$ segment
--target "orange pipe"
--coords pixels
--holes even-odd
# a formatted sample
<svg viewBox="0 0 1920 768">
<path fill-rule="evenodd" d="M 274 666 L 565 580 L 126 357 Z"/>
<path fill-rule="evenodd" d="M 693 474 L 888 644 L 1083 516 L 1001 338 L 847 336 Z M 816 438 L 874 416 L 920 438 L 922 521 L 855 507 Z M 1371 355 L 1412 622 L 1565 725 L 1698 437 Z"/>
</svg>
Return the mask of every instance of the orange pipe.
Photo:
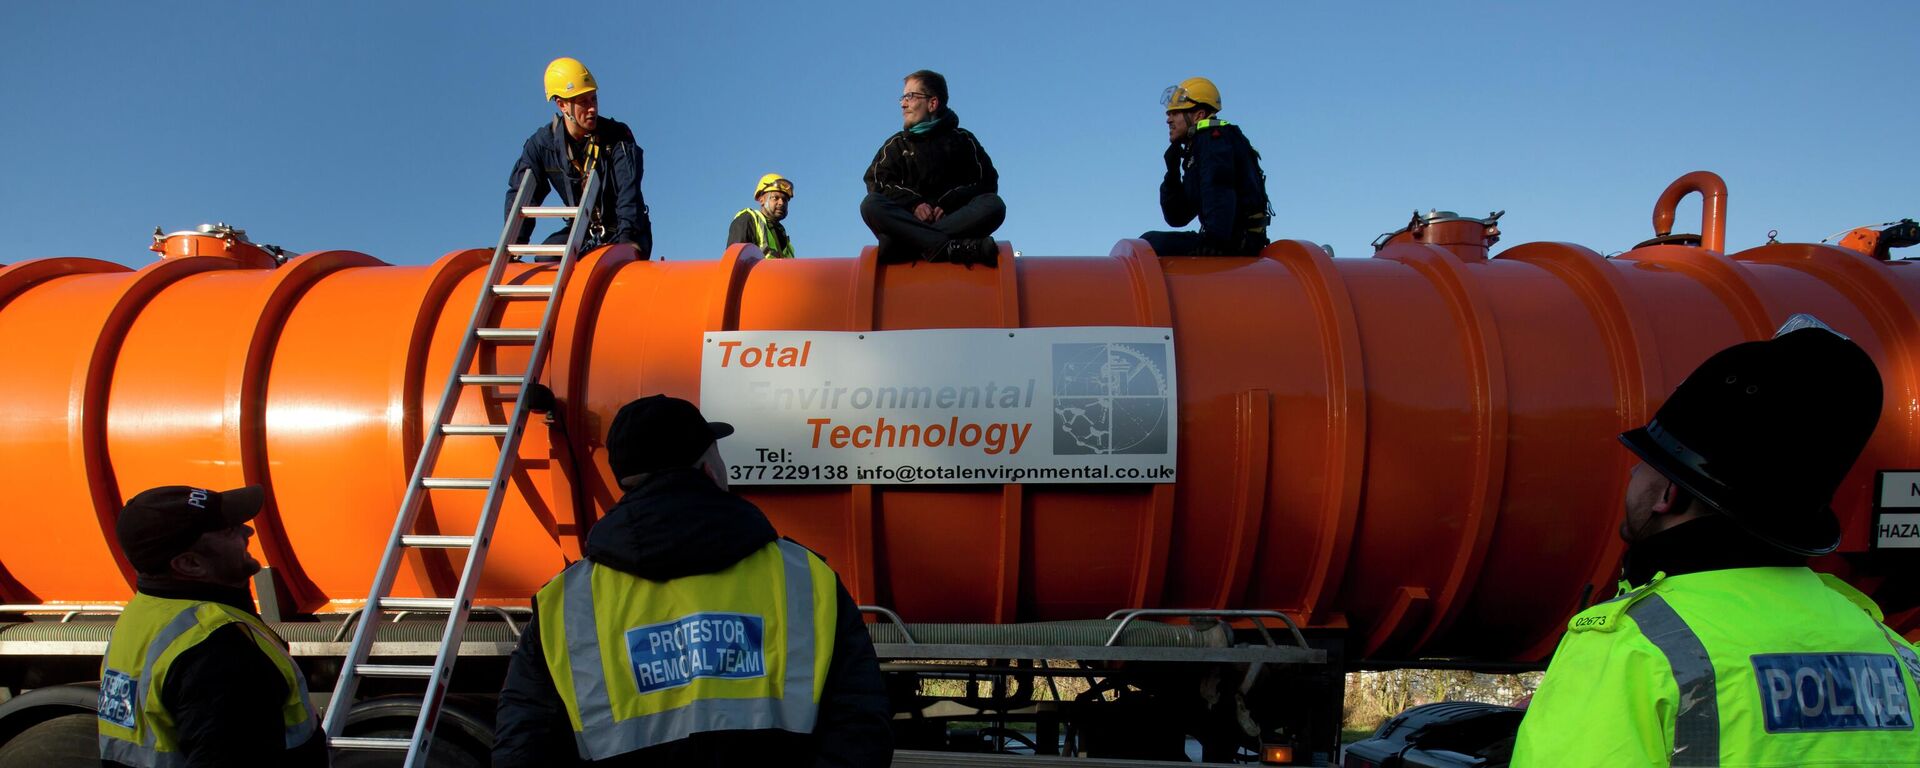
<svg viewBox="0 0 1920 768">
<path fill-rule="evenodd" d="M 891 606 L 913 621 L 1003 622 L 1097 617 L 1120 607 L 1279 608 L 1309 626 L 1348 631 L 1360 656 L 1390 660 L 1424 654 L 1527 660 L 1545 657 L 1572 611 L 1609 596 L 1621 546 L 1615 534 L 1629 457 L 1612 436 L 1645 420 L 1683 375 L 1720 347 L 1768 334 L 1790 312 L 1811 311 L 1858 341 L 1881 365 L 1888 398 L 1880 429 L 1834 501 L 1848 532 L 1840 555 L 1820 562 L 1872 592 L 1901 577 L 1866 552 L 1874 469 L 1920 466 L 1920 418 L 1898 406 L 1920 397 L 1920 268 L 1820 246 L 1777 244 L 1727 256 L 1706 248 L 1654 245 L 1608 260 L 1581 246 L 1533 242 L 1479 262 L 1438 245 L 1396 241 L 1369 259 L 1333 259 L 1313 243 L 1278 241 L 1259 258 L 1159 258 L 1131 239 L 1104 257 L 1014 259 L 1004 245 L 998 269 L 878 264 L 871 249 L 857 258 L 766 261 L 744 246 L 715 261 L 639 261 L 623 246 L 589 253 L 563 297 L 549 380 L 566 403 L 560 430 L 536 423 L 524 442 L 482 589 L 488 599 L 522 601 L 579 551 L 580 538 L 618 496 L 600 455 L 606 421 L 629 398 L 656 391 L 697 398 L 703 332 L 782 329 L 869 331 L 940 327 L 1171 326 L 1179 365 L 1179 483 L 1101 487 L 1055 485 L 743 487 L 783 531 L 827 556 L 859 600 Z M 438 389 L 458 343 L 487 252 L 461 250 L 425 266 L 387 266 L 359 253 L 310 253 L 272 270 L 206 257 L 171 258 L 134 272 L 93 260 L 53 259 L 0 266 L 0 336 L 16 340 L 0 385 L 11 406 L 0 434 L 0 484 L 35 489 L 34 502 L 0 507 L 0 596 L 10 602 L 123 600 L 129 581 L 109 534 L 118 503 L 143 486 L 168 482 L 268 485 L 275 504 L 261 519 L 260 549 L 303 609 L 363 599 Z M 446 593 L 458 561 L 438 554 L 410 561 L 399 583 L 403 593 Z M 426 525 L 454 533 L 473 523 L 476 499 L 435 495 Z M 449 443 L 443 474 L 485 472 L 489 449 Z M 471 394 L 458 405 L 462 422 L 498 416 L 502 404 Z M 538 302 L 507 302 L 496 325 L 532 325 Z M 509 280 L 549 281 L 549 266 L 511 265 Z M 523 363 L 524 348 L 506 347 L 488 366 Z M 1903 632 L 1920 630 L 1920 611 L 1895 615 Z"/>
<path fill-rule="evenodd" d="M 1719 175 L 1708 171 L 1694 171 L 1680 177 L 1670 184 L 1659 197 L 1653 210 L 1653 228 L 1657 236 L 1671 235 L 1678 202 L 1688 194 L 1699 192 L 1702 198 L 1701 246 L 1708 250 L 1724 253 L 1725 240 L 1727 189 L 1725 182 Z"/>
</svg>

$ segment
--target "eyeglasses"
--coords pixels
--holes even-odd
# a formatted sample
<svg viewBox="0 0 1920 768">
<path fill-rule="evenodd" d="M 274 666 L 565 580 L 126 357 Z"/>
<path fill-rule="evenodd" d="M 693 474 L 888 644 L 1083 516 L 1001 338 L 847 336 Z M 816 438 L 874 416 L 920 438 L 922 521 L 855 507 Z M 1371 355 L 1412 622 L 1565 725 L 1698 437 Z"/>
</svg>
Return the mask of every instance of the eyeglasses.
<svg viewBox="0 0 1920 768">
<path fill-rule="evenodd" d="M 913 100 L 922 100 L 931 98 L 930 94 L 914 92 L 908 92 L 902 94 L 899 98 L 899 102 L 903 104 Z"/>
</svg>

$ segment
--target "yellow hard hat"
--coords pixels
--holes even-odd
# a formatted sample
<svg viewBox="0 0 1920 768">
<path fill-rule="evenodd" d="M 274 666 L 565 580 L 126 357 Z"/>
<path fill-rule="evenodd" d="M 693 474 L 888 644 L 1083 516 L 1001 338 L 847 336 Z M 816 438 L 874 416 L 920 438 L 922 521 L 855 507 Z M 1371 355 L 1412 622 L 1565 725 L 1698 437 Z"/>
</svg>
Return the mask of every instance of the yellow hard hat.
<svg viewBox="0 0 1920 768">
<path fill-rule="evenodd" d="M 757 201 L 760 196 L 770 191 L 778 191 L 787 195 L 790 200 L 793 195 L 793 183 L 778 173 L 769 173 L 762 176 L 756 186 L 754 197 Z"/>
<path fill-rule="evenodd" d="M 572 98 L 596 91 L 597 85 L 591 72 L 579 60 L 569 57 L 560 57 L 552 61 L 546 69 L 544 79 L 547 99 Z"/>
<path fill-rule="evenodd" d="M 1168 113 L 1204 106 L 1218 113 L 1222 108 L 1219 90 L 1209 79 L 1199 77 L 1185 79 L 1178 86 L 1171 86 L 1164 90 L 1160 102 Z"/>
</svg>

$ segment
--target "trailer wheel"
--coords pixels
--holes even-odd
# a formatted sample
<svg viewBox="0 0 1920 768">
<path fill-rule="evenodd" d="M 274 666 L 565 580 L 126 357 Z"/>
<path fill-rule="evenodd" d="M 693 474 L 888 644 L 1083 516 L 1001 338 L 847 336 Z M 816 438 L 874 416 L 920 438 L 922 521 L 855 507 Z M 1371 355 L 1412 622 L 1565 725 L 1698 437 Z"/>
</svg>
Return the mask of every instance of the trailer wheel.
<svg viewBox="0 0 1920 768">
<path fill-rule="evenodd" d="M 486 768 L 491 762 L 491 717 L 482 718 L 462 701 L 451 697 L 443 704 L 429 760 L 431 768 Z M 345 735 L 410 739 L 421 700 L 416 696 L 389 696 L 363 701 L 355 705 L 349 714 L 345 728 Z M 356 750 L 334 750 L 332 768 L 384 768 L 403 765 L 404 752 L 375 752 Z"/>
<path fill-rule="evenodd" d="M 48 686 L 29 691 L 0 704 L 0 768 L 99 766 L 96 716 L 94 712 L 98 697 L 97 685 L 93 683 Z"/>
<path fill-rule="evenodd" d="M 97 717 L 89 714 L 68 714 L 57 716 L 29 727 L 0 747 L 0 768 L 95 768 L 100 765 Z"/>
</svg>

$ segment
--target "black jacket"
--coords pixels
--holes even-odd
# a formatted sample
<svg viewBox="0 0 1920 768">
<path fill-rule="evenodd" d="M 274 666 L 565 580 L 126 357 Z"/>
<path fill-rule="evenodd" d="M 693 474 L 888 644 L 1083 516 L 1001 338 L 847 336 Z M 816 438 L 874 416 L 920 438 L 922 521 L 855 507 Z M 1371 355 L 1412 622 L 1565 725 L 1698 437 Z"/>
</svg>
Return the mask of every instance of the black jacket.
<svg viewBox="0 0 1920 768">
<path fill-rule="evenodd" d="M 286 749 L 282 707 L 289 693 L 279 669 L 259 648 L 244 627 L 229 624 L 214 632 L 179 655 L 170 667 L 161 689 L 161 703 L 173 717 L 188 768 L 265 765 L 299 767 L 329 765 L 324 734 L 316 728 L 315 735 L 296 748 Z M 249 590 L 198 584 L 155 584 L 142 580 L 138 590 L 153 597 L 223 603 L 251 613 L 255 612 Z M 103 765 L 116 767 L 122 764 L 103 760 Z"/>
<path fill-rule="evenodd" d="M 997 174 L 988 155 L 972 133 L 959 127 L 959 119 L 952 110 L 942 107 L 936 114 L 938 124 L 929 132 L 918 134 L 903 130 L 890 137 L 877 152 L 864 177 L 869 193 L 879 195 L 905 208 L 912 208 L 923 202 L 950 211 L 960 208 L 980 194 L 997 192 Z"/>
<path fill-rule="evenodd" d="M 883 768 L 891 763 L 890 711 L 869 635 L 855 605 L 842 585 L 839 589 L 838 626 L 814 734 L 810 736 L 775 730 L 709 732 L 594 763 L 615 766 L 691 766 L 800 765 Z M 719 489 L 698 470 L 686 469 L 654 474 L 627 495 L 589 532 L 585 555 L 594 563 L 658 581 L 722 570 L 775 540 L 777 534 L 760 510 L 746 500 Z M 512 656 L 497 710 L 493 766 L 569 766 L 581 764 L 565 708 L 550 677 L 536 626 L 528 626 Z"/>
<path fill-rule="evenodd" d="M 1259 156 L 1237 125 L 1222 123 L 1202 128 L 1185 144 L 1179 167 L 1169 167 L 1160 187 L 1160 202 L 1165 220 L 1170 226 L 1183 227 L 1198 217 L 1207 247 L 1222 252 L 1232 252 L 1240 249 L 1248 230 L 1266 227 L 1269 217 L 1264 174 L 1259 165 Z M 1263 242 L 1266 236 L 1263 230 L 1259 236 Z"/>
<path fill-rule="evenodd" d="M 650 219 L 640 186 L 644 170 L 643 154 L 627 125 L 603 116 L 598 118 L 594 133 L 601 144 L 602 191 L 592 223 L 604 226 L 604 234 L 596 239 L 590 229 L 587 247 L 616 243 L 632 243 L 642 259 L 650 258 L 652 235 Z M 509 217 L 520 175 L 528 168 L 536 169 L 534 190 L 529 205 L 541 205 L 550 191 L 558 190 L 562 205 L 575 206 L 585 178 L 575 170 L 569 156 L 569 138 L 559 115 L 548 125 L 536 130 L 526 141 L 509 177 L 505 200 L 506 213 Z M 528 219 L 513 240 L 523 244 L 530 238 L 536 222 Z"/>
<path fill-rule="evenodd" d="M 1779 550 L 1752 536 L 1731 519 L 1721 514 L 1711 514 L 1672 527 L 1630 545 L 1623 557 L 1621 575 L 1628 585 L 1646 585 L 1658 573 L 1674 576 L 1707 571 L 1740 568 L 1805 566 L 1810 558 Z"/>
</svg>

